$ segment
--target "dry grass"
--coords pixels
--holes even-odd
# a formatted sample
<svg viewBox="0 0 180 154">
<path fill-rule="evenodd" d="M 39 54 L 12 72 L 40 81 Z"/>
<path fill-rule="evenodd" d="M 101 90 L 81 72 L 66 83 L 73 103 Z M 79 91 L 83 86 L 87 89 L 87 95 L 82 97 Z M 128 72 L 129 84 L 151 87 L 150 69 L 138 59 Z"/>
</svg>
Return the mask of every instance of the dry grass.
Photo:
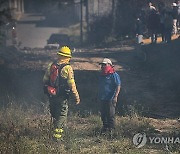
<svg viewBox="0 0 180 154">
<path fill-rule="evenodd" d="M 136 133 L 140 132 L 144 132 L 148 134 L 156 133 L 155 127 L 151 123 L 152 119 L 149 119 L 141 117 L 136 114 L 130 116 L 120 117 L 117 116 L 116 120 L 117 122 L 117 128 L 112 135 L 107 134 L 101 135 L 100 130 L 102 125 L 101 120 L 99 115 L 90 115 L 84 118 L 80 115 L 74 114 L 70 115 L 68 119 L 68 127 L 63 138 L 60 142 L 54 142 L 51 138 L 51 127 L 50 116 L 47 108 L 44 108 L 44 112 L 40 114 L 34 111 L 33 107 L 29 108 L 28 111 L 19 106 L 11 104 L 9 107 L 0 110 L 0 122 L 1 120 L 0 129 L 0 153 L 16 153 L 20 154 L 41 153 L 45 154 L 64 153 L 62 154 L 71 153 L 79 153 L 83 154 L 90 153 L 94 154 L 95 153 L 105 154 L 116 153 L 120 154 L 129 153 L 137 154 L 146 153 L 155 153 L 159 154 L 168 152 L 167 151 L 162 144 L 162 146 L 146 145 L 142 148 L 136 148 L 132 142 L 132 138 Z M 178 153 L 178 147 L 174 146 L 172 152 L 174 153 Z"/>
</svg>

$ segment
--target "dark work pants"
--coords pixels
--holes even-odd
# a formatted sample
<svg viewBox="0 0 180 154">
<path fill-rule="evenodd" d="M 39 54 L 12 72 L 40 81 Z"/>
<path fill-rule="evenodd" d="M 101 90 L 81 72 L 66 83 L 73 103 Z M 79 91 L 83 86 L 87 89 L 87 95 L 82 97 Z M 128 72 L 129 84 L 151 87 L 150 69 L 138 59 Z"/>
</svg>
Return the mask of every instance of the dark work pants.
<svg viewBox="0 0 180 154">
<path fill-rule="evenodd" d="M 165 38 L 166 42 L 171 42 L 171 38 L 172 28 L 166 28 L 165 31 Z"/>
<path fill-rule="evenodd" d="M 59 128 L 59 129 L 64 127 L 65 126 L 66 126 L 67 119 L 68 109 L 68 99 L 63 98 L 59 97 L 51 97 L 49 98 L 50 106 L 50 111 L 51 115 L 53 118 L 53 124 L 55 128 Z"/>
<path fill-rule="evenodd" d="M 114 129 L 115 127 L 115 106 L 113 102 L 111 101 L 101 101 L 101 117 L 103 124 L 103 128 L 107 129 L 106 128 Z"/>
</svg>

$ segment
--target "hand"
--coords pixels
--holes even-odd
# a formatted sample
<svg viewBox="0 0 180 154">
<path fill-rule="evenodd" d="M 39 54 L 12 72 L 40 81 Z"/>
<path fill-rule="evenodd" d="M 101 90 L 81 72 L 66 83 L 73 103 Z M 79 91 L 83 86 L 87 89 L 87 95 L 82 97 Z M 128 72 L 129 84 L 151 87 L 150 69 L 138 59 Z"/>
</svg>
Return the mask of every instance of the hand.
<svg viewBox="0 0 180 154">
<path fill-rule="evenodd" d="M 113 103 L 117 103 L 117 97 L 116 95 L 113 99 Z"/>
<path fill-rule="evenodd" d="M 113 106 L 116 107 L 117 103 L 113 102 Z"/>
<path fill-rule="evenodd" d="M 80 104 L 80 99 L 78 99 L 80 98 L 76 99 L 76 105 Z"/>
<path fill-rule="evenodd" d="M 114 106 L 115 108 L 117 104 L 117 97 L 114 97 L 112 102 Z"/>
</svg>

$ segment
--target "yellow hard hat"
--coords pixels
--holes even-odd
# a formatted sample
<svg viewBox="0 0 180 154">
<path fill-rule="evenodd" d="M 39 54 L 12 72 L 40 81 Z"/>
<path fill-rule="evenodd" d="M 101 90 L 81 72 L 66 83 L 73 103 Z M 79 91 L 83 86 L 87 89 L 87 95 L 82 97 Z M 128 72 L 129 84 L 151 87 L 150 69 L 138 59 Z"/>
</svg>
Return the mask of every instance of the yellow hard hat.
<svg viewBox="0 0 180 154">
<path fill-rule="evenodd" d="M 60 49 L 57 53 L 57 54 L 63 56 L 72 58 L 70 57 L 72 57 L 70 48 L 68 46 L 64 46 L 60 48 Z"/>
</svg>

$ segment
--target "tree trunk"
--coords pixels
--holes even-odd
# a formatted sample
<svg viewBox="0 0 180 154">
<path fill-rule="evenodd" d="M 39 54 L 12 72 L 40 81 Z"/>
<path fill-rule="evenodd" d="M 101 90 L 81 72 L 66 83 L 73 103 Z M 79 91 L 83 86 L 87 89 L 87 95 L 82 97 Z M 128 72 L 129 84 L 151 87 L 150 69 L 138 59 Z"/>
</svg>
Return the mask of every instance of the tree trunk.
<svg viewBox="0 0 180 154">
<path fill-rule="evenodd" d="M 82 46 L 83 40 L 83 1 L 81 0 L 80 2 L 80 6 L 81 10 L 80 8 L 81 15 L 80 20 L 80 42 Z"/>
<path fill-rule="evenodd" d="M 115 34 L 115 30 L 116 20 L 116 16 L 117 4 L 117 0 L 112 0 L 112 14 L 111 12 L 112 16 L 112 26 L 111 35 L 114 36 Z"/>
<path fill-rule="evenodd" d="M 89 32 L 89 9 L 88 0 L 85 0 L 86 5 L 85 3 L 86 6 L 86 16 L 87 30 L 87 35 Z"/>
</svg>

